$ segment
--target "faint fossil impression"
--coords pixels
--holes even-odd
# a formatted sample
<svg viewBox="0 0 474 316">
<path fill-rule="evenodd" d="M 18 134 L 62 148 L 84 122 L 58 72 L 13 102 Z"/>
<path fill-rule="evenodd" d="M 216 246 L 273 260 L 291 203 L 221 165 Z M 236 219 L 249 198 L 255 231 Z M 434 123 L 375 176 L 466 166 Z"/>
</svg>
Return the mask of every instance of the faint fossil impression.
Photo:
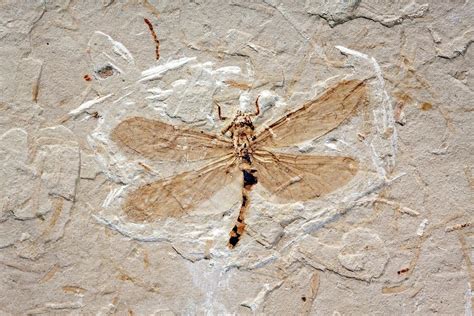
<svg viewBox="0 0 474 316">
<path fill-rule="evenodd" d="M 340 81 L 316 99 L 285 115 L 268 126 L 255 127 L 251 119 L 259 114 L 258 97 L 255 103 L 256 109 L 254 113 L 238 112 L 228 126 L 222 130 L 222 135 L 212 135 L 203 131 L 180 127 L 141 117 L 131 117 L 121 122 L 113 129 L 111 139 L 126 151 L 131 151 L 148 159 L 165 161 L 194 160 L 206 161 L 205 166 L 195 171 L 186 172 L 147 184 L 130 193 L 123 206 L 124 211 L 130 220 L 138 222 L 155 220 L 168 217 L 178 217 L 190 212 L 198 205 L 208 199 L 221 188 L 236 179 L 241 172 L 242 177 L 242 201 L 240 211 L 229 238 L 228 246 L 232 248 L 236 246 L 245 229 L 245 219 L 250 203 L 249 193 L 257 183 L 261 183 L 271 194 L 284 201 L 302 201 L 317 198 L 346 184 L 358 172 L 358 162 L 352 158 L 340 156 L 320 156 L 305 154 L 293 154 L 277 152 L 277 148 L 290 146 L 308 139 L 321 137 L 336 128 L 359 109 L 367 104 L 366 85 L 365 81 L 355 80 Z M 220 110 L 218 105 L 219 118 L 223 119 Z"/>
</svg>

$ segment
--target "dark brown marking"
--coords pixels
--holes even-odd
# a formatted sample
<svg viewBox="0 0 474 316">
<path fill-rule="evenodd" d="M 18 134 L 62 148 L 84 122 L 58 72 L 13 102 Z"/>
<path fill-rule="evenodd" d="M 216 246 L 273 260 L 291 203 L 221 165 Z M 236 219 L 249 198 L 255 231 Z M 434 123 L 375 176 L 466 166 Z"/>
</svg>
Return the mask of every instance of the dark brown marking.
<svg viewBox="0 0 474 316">
<path fill-rule="evenodd" d="M 144 18 L 144 22 L 146 23 L 152 34 L 153 39 L 155 43 L 155 50 L 156 60 L 159 60 L 160 56 L 159 47 L 160 49 L 160 42 L 155 32 L 152 24 L 148 19 Z"/>
<path fill-rule="evenodd" d="M 87 74 L 83 76 L 84 80 L 87 81 L 91 81 L 92 79 L 90 75 L 88 74 Z"/>
<path fill-rule="evenodd" d="M 239 213 L 236 223 L 230 233 L 230 236 L 228 244 L 229 248 L 234 248 L 238 243 L 245 230 L 246 225 L 244 221 L 246 212 L 248 211 L 250 204 L 250 199 L 249 195 L 250 191 L 254 185 L 258 183 L 257 177 L 253 174 L 258 171 L 254 169 L 242 169 L 243 177 L 242 200 L 241 207 Z"/>
<path fill-rule="evenodd" d="M 251 164 L 252 163 L 250 155 L 247 151 L 246 153 L 243 154 L 242 159 L 243 160 L 249 164 Z"/>
<path fill-rule="evenodd" d="M 459 224 L 455 224 L 457 225 L 451 226 L 446 228 L 446 232 L 449 232 L 462 229 L 468 227 L 472 226 L 471 225 L 471 222 L 466 222 L 468 223 Z"/>
<path fill-rule="evenodd" d="M 93 111 L 95 112 L 90 113 L 91 116 L 97 119 L 101 117 L 101 116 L 97 111 Z"/>
<path fill-rule="evenodd" d="M 108 65 L 103 66 L 103 67 L 96 71 L 96 73 L 100 78 L 105 79 L 113 75 L 114 75 L 115 71 L 114 67 L 108 64 Z"/>
<path fill-rule="evenodd" d="M 260 94 L 256 99 L 255 104 L 256 110 L 254 114 L 256 116 L 258 116 L 260 113 L 260 108 L 258 102 L 258 101 L 260 97 Z"/>
<path fill-rule="evenodd" d="M 244 194 L 242 197 L 242 205 L 240 206 L 245 207 L 247 205 L 247 201 L 248 201 L 246 196 Z"/>
<path fill-rule="evenodd" d="M 398 275 L 400 275 L 409 271 L 411 269 L 407 268 L 404 268 L 398 271 L 397 272 Z"/>
<path fill-rule="evenodd" d="M 230 239 L 229 237 L 228 247 L 232 249 L 233 248 L 237 245 L 240 239 L 244 232 L 245 228 L 244 218 L 243 217 L 245 212 L 248 208 L 248 203 L 246 206 L 242 206 L 237 219 L 236 223 L 233 227 L 230 233 Z"/>
<path fill-rule="evenodd" d="M 232 248 L 236 246 L 240 238 L 240 234 L 236 233 L 235 233 L 236 234 L 235 236 L 231 236 L 229 240 L 229 244 L 231 247 Z M 234 228 L 237 228 L 235 225 Z"/>
<path fill-rule="evenodd" d="M 257 178 L 252 174 L 256 172 L 256 170 L 243 170 L 244 183 L 244 187 L 251 186 L 252 186 L 258 183 L 258 182 Z"/>
<path fill-rule="evenodd" d="M 217 108 L 218 118 L 221 120 L 225 120 L 228 118 L 222 115 L 221 107 L 217 102 L 213 102 L 215 103 Z"/>
</svg>

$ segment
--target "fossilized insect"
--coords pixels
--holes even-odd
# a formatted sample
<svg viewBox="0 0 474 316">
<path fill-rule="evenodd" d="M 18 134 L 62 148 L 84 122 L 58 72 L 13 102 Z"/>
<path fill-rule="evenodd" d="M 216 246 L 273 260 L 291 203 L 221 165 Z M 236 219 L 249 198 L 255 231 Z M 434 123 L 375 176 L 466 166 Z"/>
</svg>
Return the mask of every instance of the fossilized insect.
<svg viewBox="0 0 474 316">
<path fill-rule="evenodd" d="M 145 185 L 130 193 L 123 204 L 123 210 L 129 219 L 136 222 L 153 221 L 169 217 L 179 217 L 191 212 L 196 206 L 209 199 L 220 189 L 235 180 L 239 174 L 242 182 L 242 201 L 238 217 L 230 233 L 228 245 L 231 249 L 236 246 L 245 229 L 245 219 L 250 203 L 250 190 L 259 183 L 280 200 L 291 202 L 317 198 L 346 184 L 358 171 L 358 161 L 350 157 L 284 153 L 278 152 L 278 148 L 294 145 L 306 140 L 321 137 L 337 127 L 367 103 L 365 80 L 348 80 L 340 82 L 315 99 L 266 126 L 254 127 L 253 120 L 259 113 L 258 97 L 255 103 L 256 109 L 254 113 L 238 112 L 231 122 L 222 131 L 222 135 L 216 135 L 183 126 L 175 126 L 156 120 L 139 117 L 128 118 L 117 125 L 111 133 L 111 139 L 123 149 L 151 160 L 168 161 L 206 161 L 205 165 L 198 170 L 186 172 Z M 218 106 L 219 118 L 225 119 L 222 115 Z"/>
</svg>

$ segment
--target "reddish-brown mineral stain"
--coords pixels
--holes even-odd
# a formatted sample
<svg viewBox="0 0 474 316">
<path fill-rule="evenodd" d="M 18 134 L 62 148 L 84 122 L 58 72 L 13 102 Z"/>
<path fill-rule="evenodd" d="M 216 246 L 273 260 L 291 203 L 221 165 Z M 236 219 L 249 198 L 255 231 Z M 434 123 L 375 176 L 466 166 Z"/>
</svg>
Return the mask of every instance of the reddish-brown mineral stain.
<svg viewBox="0 0 474 316">
<path fill-rule="evenodd" d="M 432 104 L 427 102 L 423 102 L 420 106 L 421 110 L 426 111 L 430 110 L 430 108 L 431 110 L 433 106 Z"/>
<path fill-rule="evenodd" d="M 159 60 L 160 56 L 159 47 L 160 47 L 160 43 L 152 24 L 148 19 L 144 18 L 144 22 L 146 23 L 152 34 L 153 39 L 155 43 L 155 50 L 156 60 Z"/>
</svg>

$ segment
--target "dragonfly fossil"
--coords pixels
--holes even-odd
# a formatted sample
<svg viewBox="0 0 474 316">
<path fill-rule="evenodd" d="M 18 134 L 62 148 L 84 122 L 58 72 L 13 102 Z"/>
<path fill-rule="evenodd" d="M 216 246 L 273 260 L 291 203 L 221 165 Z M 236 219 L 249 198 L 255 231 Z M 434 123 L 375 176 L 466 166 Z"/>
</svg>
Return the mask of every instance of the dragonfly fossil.
<svg viewBox="0 0 474 316">
<path fill-rule="evenodd" d="M 215 135 L 184 126 L 174 126 L 163 122 L 142 117 L 131 117 L 118 124 L 111 133 L 112 140 L 125 150 L 154 161 L 186 161 L 207 160 L 206 164 L 197 170 L 180 173 L 174 176 L 143 185 L 128 195 L 123 205 L 123 210 L 129 219 L 136 222 L 153 221 L 169 217 L 177 217 L 185 215 L 210 198 L 218 191 L 238 178 L 241 182 L 242 201 L 238 216 L 230 233 L 228 244 L 230 248 L 235 247 L 244 233 L 246 225 L 245 220 L 250 204 L 250 192 L 255 185 L 260 184 L 273 195 L 281 200 L 290 202 L 314 199 L 335 190 L 349 182 L 359 170 L 358 161 L 350 157 L 283 153 L 277 149 L 320 137 L 335 129 L 360 109 L 367 104 L 366 82 L 361 80 L 344 80 L 325 91 L 322 95 L 293 111 L 286 114 L 271 124 L 255 127 L 253 121 L 260 113 L 258 99 L 255 103 L 256 109 L 254 113 L 238 112 L 233 119 L 222 131 L 221 135 Z M 223 119 L 218 106 L 219 118 Z"/>
</svg>

